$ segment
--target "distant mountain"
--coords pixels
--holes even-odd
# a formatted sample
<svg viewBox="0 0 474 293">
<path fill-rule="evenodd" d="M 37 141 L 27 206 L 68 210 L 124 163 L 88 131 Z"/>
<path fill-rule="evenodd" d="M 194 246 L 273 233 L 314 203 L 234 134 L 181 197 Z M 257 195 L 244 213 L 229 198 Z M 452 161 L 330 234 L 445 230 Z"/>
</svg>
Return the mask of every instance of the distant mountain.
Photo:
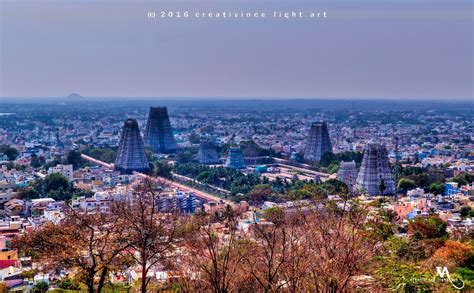
<svg viewBox="0 0 474 293">
<path fill-rule="evenodd" d="M 80 95 L 76 93 L 72 93 L 70 94 L 65 98 L 68 99 L 82 99 L 85 98 Z"/>
</svg>

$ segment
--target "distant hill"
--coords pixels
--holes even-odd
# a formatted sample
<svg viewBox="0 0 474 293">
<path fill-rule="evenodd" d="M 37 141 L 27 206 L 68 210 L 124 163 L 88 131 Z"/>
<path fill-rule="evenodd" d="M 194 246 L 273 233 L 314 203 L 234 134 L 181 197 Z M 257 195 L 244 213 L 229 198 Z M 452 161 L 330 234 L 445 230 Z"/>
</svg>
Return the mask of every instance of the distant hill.
<svg viewBox="0 0 474 293">
<path fill-rule="evenodd" d="M 68 99 L 83 99 L 85 98 L 80 95 L 76 93 L 72 93 L 70 94 L 65 98 Z"/>
</svg>

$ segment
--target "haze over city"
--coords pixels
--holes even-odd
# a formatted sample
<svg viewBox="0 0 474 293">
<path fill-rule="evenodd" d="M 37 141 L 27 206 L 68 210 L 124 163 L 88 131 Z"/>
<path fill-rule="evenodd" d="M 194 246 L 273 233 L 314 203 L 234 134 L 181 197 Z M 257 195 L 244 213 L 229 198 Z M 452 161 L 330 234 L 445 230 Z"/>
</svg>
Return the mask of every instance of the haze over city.
<svg viewBox="0 0 474 293">
<path fill-rule="evenodd" d="M 0 97 L 64 97 L 75 91 L 85 97 L 108 97 L 265 98 L 347 98 L 467 100 L 473 97 L 473 29 L 472 2 L 467 0 L 451 1 L 297 1 L 104 1 L 1 1 L 1 56 Z M 310 20 L 306 19 L 186 19 L 168 18 L 156 20 L 147 19 L 147 11 L 172 11 L 208 12 L 223 11 L 327 11 L 327 19 Z"/>
</svg>

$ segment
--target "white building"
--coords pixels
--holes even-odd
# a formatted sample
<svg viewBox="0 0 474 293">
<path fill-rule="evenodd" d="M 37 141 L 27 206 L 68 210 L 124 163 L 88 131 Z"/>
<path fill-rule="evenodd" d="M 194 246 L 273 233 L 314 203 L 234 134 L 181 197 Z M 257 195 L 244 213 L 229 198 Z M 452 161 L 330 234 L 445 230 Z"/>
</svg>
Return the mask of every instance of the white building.
<svg viewBox="0 0 474 293">
<path fill-rule="evenodd" d="M 73 174 L 73 166 L 72 164 L 66 165 L 59 164 L 54 167 L 50 167 L 48 170 L 48 174 L 57 173 L 59 173 L 63 175 L 69 179 L 71 181 L 74 179 Z"/>
</svg>

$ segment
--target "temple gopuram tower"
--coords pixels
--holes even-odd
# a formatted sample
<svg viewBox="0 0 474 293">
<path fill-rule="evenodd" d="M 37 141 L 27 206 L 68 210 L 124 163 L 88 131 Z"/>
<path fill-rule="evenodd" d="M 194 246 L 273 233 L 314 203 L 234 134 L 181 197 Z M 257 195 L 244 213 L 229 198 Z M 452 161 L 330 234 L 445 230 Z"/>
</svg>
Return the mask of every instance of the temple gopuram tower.
<svg viewBox="0 0 474 293">
<path fill-rule="evenodd" d="M 396 193 L 395 184 L 391 171 L 390 164 L 386 147 L 384 145 L 376 143 L 369 143 L 364 150 L 363 160 L 358 175 L 355 188 L 358 190 L 364 190 L 370 195 L 392 195 Z"/>
<path fill-rule="evenodd" d="M 355 161 L 350 161 L 352 162 L 340 162 L 339 171 L 338 169 L 337 178 L 338 180 L 343 182 L 348 186 L 349 192 L 353 192 L 356 181 L 358 175 Z"/>
<path fill-rule="evenodd" d="M 144 140 L 146 145 L 150 146 L 154 153 L 174 153 L 177 149 L 177 145 L 173 135 L 173 133 L 168 114 L 167 107 L 150 107 L 148 118 L 144 134 Z"/>
<path fill-rule="evenodd" d="M 327 152 L 332 152 L 332 145 L 330 139 L 328 130 L 327 125 L 324 121 L 320 123 L 313 123 L 311 127 L 308 139 L 305 146 L 304 155 L 304 159 L 309 161 L 316 162 L 320 162 L 323 155 Z"/>
<path fill-rule="evenodd" d="M 218 154 L 214 146 L 211 142 L 207 141 L 203 141 L 202 143 L 201 141 L 200 147 L 198 151 L 198 160 L 200 164 L 215 164 L 220 162 L 219 159 Z"/>
<path fill-rule="evenodd" d="M 246 166 L 245 165 L 242 152 L 240 147 L 230 147 L 229 149 L 227 158 L 225 166 L 229 168 L 238 169 L 242 169 Z"/>
<path fill-rule="evenodd" d="M 125 121 L 120 140 L 115 164 L 115 168 L 124 174 L 130 174 L 134 171 L 146 173 L 150 172 L 148 161 L 146 157 L 144 145 L 139 129 L 137 121 L 129 118 Z"/>
</svg>

